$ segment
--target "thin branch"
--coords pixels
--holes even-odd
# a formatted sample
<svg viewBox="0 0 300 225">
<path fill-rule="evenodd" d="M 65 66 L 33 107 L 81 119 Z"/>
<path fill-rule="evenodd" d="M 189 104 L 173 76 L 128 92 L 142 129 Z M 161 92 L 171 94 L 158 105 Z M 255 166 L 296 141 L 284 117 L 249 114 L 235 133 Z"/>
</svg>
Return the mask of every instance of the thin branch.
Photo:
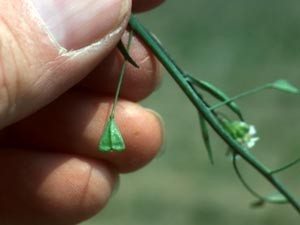
<svg viewBox="0 0 300 225">
<path fill-rule="evenodd" d="M 131 62 L 130 63 L 134 62 L 133 66 L 134 65 L 136 64 L 128 52 L 132 41 L 133 36 L 133 32 L 131 30 L 129 33 L 129 37 L 128 42 L 126 48 L 123 44 L 124 48 L 120 48 L 121 53 L 124 54 L 124 61 L 121 68 L 120 74 L 116 91 L 113 106 L 111 112 L 110 117 L 114 117 L 116 106 L 119 99 L 119 97 L 120 93 L 124 78 L 125 72 L 127 66 L 127 62 Z M 137 66 L 138 68 L 138 65 Z"/>
<path fill-rule="evenodd" d="M 270 87 L 268 83 L 267 85 L 264 85 L 248 91 L 242 93 L 227 100 L 219 103 L 210 107 L 210 110 L 214 110 L 230 103 L 243 97 L 249 96 L 250 95 L 255 94 L 261 91 L 268 89 Z"/>
<path fill-rule="evenodd" d="M 270 174 L 276 174 L 285 170 L 299 163 L 300 163 L 300 158 L 297 159 L 286 165 L 278 169 L 271 171 Z"/>
<path fill-rule="evenodd" d="M 247 153 L 246 149 L 245 149 L 230 136 L 220 123 L 216 117 L 206 105 L 202 98 L 195 93 L 185 78 L 183 73 L 179 66 L 175 62 L 168 54 L 161 45 L 145 27 L 137 20 L 135 16 L 132 16 L 130 20 L 130 25 L 134 32 L 140 36 L 145 43 L 149 46 L 152 51 L 163 65 L 179 86 L 190 100 L 199 112 L 211 126 L 221 138 L 225 141 L 234 152 L 239 155 L 247 162 L 251 165 L 271 183 L 290 203 L 299 214 L 300 212 L 300 206 L 298 202 L 282 184 L 274 177 L 270 174 L 270 170 L 266 166 L 260 162 L 255 158 Z"/>
<path fill-rule="evenodd" d="M 239 179 L 245 188 L 255 197 L 262 201 L 265 201 L 264 197 L 263 197 L 251 188 L 245 180 L 239 170 L 237 164 L 237 157 L 235 154 L 233 157 L 233 161 L 232 161 L 235 173 L 236 173 Z"/>
</svg>

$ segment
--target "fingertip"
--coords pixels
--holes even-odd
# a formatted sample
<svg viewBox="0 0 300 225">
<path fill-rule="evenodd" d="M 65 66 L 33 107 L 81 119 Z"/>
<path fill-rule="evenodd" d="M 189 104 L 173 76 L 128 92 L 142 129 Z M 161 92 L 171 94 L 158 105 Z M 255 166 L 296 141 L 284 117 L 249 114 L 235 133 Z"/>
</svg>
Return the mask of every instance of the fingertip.
<svg viewBox="0 0 300 225">
<path fill-rule="evenodd" d="M 67 152 L 73 154 L 78 154 L 106 161 L 119 172 L 125 173 L 137 170 L 149 163 L 157 154 L 163 143 L 163 124 L 156 114 L 135 103 L 126 100 L 120 99 L 116 107 L 115 119 L 125 141 L 126 149 L 124 152 L 115 152 L 105 153 L 97 151 L 101 135 L 105 127 L 106 122 L 110 112 L 113 100 L 112 98 L 102 98 L 82 92 L 71 92 L 62 98 L 43 110 L 29 118 L 20 122 L 8 130 L 11 136 L 14 136 L 17 141 L 21 143 L 50 151 Z"/>
<path fill-rule="evenodd" d="M 120 25 L 130 13 L 131 9 L 131 0 L 105 0 L 99 1 L 87 0 L 83 1 L 79 0 L 59 0 L 61 1 L 53 0 L 32 0 L 33 5 L 41 18 L 45 27 L 44 29 L 49 32 L 51 37 L 64 48 L 70 50 L 83 48 L 92 44 L 106 36 Z"/>
<path fill-rule="evenodd" d="M 160 84 L 162 79 L 161 66 L 160 62 L 156 58 L 153 53 L 143 41 L 138 37 L 134 37 L 132 42 L 134 47 L 131 49 L 130 53 L 134 59 L 138 64 L 140 68 L 137 68 L 131 65 L 128 66 L 127 72 L 127 76 L 124 80 L 124 97 L 133 101 L 139 101 L 149 96 Z M 126 32 L 123 38 L 124 40 L 128 40 L 128 33 Z"/>
<path fill-rule="evenodd" d="M 162 76 L 160 64 L 151 51 L 138 37 L 133 37 L 130 52 L 131 56 L 140 67 L 136 69 L 133 65 L 127 64 L 121 91 L 121 97 L 133 101 L 139 101 L 149 96 L 158 87 L 162 80 Z M 79 86 L 85 88 L 85 89 L 97 94 L 113 95 L 115 93 L 122 65 L 124 60 L 118 50 L 115 50 L 88 76 L 81 82 Z M 125 44 L 128 39 L 128 32 L 126 32 L 122 39 Z"/>
</svg>

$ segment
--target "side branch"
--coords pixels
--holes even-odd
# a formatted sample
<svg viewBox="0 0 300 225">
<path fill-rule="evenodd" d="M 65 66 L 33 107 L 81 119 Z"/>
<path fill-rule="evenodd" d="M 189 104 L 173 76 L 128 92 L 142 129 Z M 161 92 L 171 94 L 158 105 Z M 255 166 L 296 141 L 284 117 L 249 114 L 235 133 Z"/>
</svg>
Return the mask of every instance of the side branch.
<svg viewBox="0 0 300 225">
<path fill-rule="evenodd" d="M 271 183 L 288 201 L 294 208 L 300 214 L 300 205 L 296 200 L 276 178 L 272 175 L 270 170 L 266 166 L 260 162 L 253 156 L 247 153 L 247 149 L 242 146 L 235 140 L 229 134 L 220 123 L 216 116 L 209 108 L 205 103 L 203 99 L 196 93 L 185 78 L 185 75 L 178 65 L 175 62 L 168 54 L 154 36 L 137 20 L 135 16 L 132 16 L 130 20 L 130 25 L 134 32 L 141 37 L 143 41 L 147 44 L 162 64 L 179 86 L 202 116 L 210 125 L 215 131 L 227 144 L 234 152 L 236 154 L 240 156 L 247 162 L 251 165 Z"/>
</svg>

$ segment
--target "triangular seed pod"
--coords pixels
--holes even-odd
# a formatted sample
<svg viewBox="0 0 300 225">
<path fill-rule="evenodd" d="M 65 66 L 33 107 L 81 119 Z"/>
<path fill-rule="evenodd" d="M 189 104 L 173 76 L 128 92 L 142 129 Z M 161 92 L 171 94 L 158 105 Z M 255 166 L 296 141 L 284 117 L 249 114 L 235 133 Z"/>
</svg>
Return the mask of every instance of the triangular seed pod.
<svg viewBox="0 0 300 225">
<path fill-rule="evenodd" d="M 271 84 L 271 87 L 276 89 L 282 91 L 294 94 L 299 94 L 299 89 L 294 86 L 287 81 L 285 80 L 280 79 L 282 80 L 278 80 Z"/>
<path fill-rule="evenodd" d="M 98 150 L 102 152 L 111 152 L 115 151 L 117 152 L 121 152 L 125 150 L 125 143 L 123 139 L 122 135 L 113 117 L 110 117 L 107 123 L 102 135 L 99 143 Z"/>
</svg>

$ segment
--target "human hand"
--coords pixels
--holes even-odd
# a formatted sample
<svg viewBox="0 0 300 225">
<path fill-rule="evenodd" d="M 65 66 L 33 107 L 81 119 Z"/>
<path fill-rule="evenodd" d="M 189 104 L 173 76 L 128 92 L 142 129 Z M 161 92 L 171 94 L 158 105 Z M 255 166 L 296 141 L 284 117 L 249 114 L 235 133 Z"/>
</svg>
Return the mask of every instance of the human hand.
<svg viewBox="0 0 300 225">
<path fill-rule="evenodd" d="M 128 65 L 121 94 L 122 98 L 118 104 L 116 118 L 128 148 L 121 154 L 105 154 L 97 152 L 97 145 L 109 112 L 123 58 L 114 47 L 123 34 L 129 18 L 131 6 L 131 0 L 59 0 L 33 0 L 35 9 L 25 0 L 0 1 L 1 8 L 0 17 L 0 88 L 0 142 L 1 146 L 0 161 L 0 176 L 2 180 L 0 187 L 0 224 L 5 225 L 23 224 L 38 225 L 75 224 L 92 216 L 104 207 L 109 198 L 119 173 L 134 171 L 148 163 L 156 154 L 162 142 L 162 129 L 160 121 L 156 114 L 136 104 L 151 93 L 159 82 L 158 64 L 150 52 L 138 39 L 134 38 L 131 48 L 131 54 L 140 66 L 138 70 Z M 133 0 L 132 4 L 134 11 L 143 11 L 159 4 L 161 0 Z"/>
</svg>

